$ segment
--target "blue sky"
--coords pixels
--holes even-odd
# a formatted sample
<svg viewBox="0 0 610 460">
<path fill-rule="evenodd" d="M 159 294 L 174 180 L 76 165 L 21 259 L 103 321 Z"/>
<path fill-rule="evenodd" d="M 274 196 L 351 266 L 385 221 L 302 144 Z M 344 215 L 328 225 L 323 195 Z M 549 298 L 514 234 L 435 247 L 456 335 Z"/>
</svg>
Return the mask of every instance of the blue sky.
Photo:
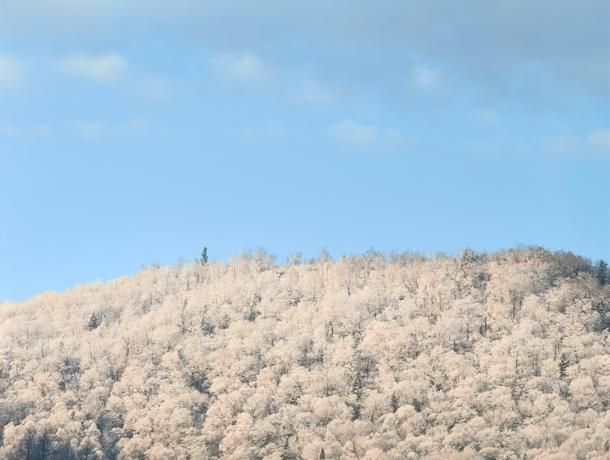
<svg viewBox="0 0 610 460">
<path fill-rule="evenodd" d="M 0 5 L 0 300 L 21 300 L 42 292 L 133 273 L 146 264 L 192 260 L 206 244 L 213 258 L 224 259 L 246 248 L 264 247 L 281 258 L 299 250 L 312 257 L 325 247 L 335 256 L 370 249 L 456 252 L 466 247 L 489 251 L 527 243 L 572 251 L 593 259 L 610 259 L 610 93 L 610 7 L 607 1 L 521 1 L 414 2 L 231 1 L 4 0 Z"/>
</svg>

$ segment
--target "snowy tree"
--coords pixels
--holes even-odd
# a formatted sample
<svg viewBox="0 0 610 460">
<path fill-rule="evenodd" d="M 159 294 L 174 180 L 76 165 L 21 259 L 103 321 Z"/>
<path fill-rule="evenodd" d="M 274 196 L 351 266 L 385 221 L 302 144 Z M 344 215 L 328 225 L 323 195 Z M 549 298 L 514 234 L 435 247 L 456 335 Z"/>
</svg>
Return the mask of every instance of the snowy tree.
<svg viewBox="0 0 610 460">
<path fill-rule="evenodd" d="M 333 261 L 327 253 L 312 263 L 294 257 L 289 264 L 279 266 L 267 251 L 245 252 L 226 264 L 212 261 L 165 267 L 149 266 L 133 277 L 75 288 L 63 294 L 45 294 L 27 302 L 0 304 L 0 459 L 29 458 L 154 459 L 187 458 L 392 458 L 608 458 L 610 430 L 610 319 L 608 287 L 599 281 L 599 266 L 570 253 L 523 247 L 492 254 L 465 253 L 427 258 L 417 254 L 384 254 L 374 251 Z"/>
</svg>

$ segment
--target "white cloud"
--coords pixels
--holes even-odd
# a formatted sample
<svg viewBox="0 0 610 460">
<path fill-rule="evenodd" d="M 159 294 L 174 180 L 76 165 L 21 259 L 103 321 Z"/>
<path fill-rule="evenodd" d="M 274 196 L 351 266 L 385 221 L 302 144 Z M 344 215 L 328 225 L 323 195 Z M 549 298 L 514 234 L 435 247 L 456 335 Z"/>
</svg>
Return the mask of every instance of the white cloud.
<svg viewBox="0 0 610 460">
<path fill-rule="evenodd" d="M 361 149 L 366 149 L 374 146 L 379 149 L 386 151 L 394 151 L 405 147 L 414 144 L 415 137 L 396 129 L 380 129 L 376 126 L 360 124 L 351 120 L 344 120 L 330 126 L 329 131 L 331 135 L 338 143 L 350 148 Z"/>
<path fill-rule="evenodd" d="M 378 49 L 397 49 L 403 57 L 412 56 L 442 66 L 443 74 L 452 75 L 452 83 L 459 78 L 470 90 L 485 91 L 499 99 L 531 105 L 530 94 L 540 94 L 540 101 L 553 107 L 564 107 L 567 99 L 555 97 L 563 88 L 575 85 L 598 96 L 607 97 L 610 89 L 609 80 L 607 27 L 610 13 L 606 0 L 594 0 L 586 2 L 562 1 L 553 3 L 553 14 L 530 14 L 548 9 L 548 0 L 517 2 L 513 0 L 497 0 L 492 8 L 481 8 L 478 1 L 465 6 L 460 2 L 419 2 L 412 0 L 401 2 L 350 2 L 349 21 L 346 17 L 344 2 L 283 2 L 276 0 L 257 2 L 242 0 L 223 2 L 204 0 L 175 0 L 171 2 L 156 0 L 1 0 L 0 29 L 15 35 L 15 40 L 35 34 L 41 39 L 74 38 L 97 44 L 112 27 L 119 34 L 136 35 L 153 26 L 166 31 L 168 38 L 199 36 L 209 50 L 220 50 L 229 45 L 237 49 L 274 49 L 274 62 L 283 67 L 295 60 L 293 42 L 307 43 L 308 65 L 321 72 L 334 67 L 340 71 L 339 77 L 353 83 L 368 70 L 384 68 L 383 76 L 403 73 L 404 59 L 396 59 L 395 53 L 379 53 Z M 424 87 L 438 81 L 438 72 L 424 66 L 415 71 L 414 80 Z M 332 52 L 331 44 L 366 43 L 358 53 Z M 525 77 L 524 69 L 530 68 L 531 63 L 536 63 L 533 73 Z M 386 79 L 372 83 L 382 86 Z M 435 27 L 425 27 L 433 19 Z M 116 25 L 130 25 L 120 30 Z M 397 78 L 399 87 L 405 81 Z M 515 39 L 515 31 L 519 31 L 519 39 Z"/>
<path fill-rule="evenodd" d="M 336 97 L 335 93 L 329 89 L 323 86 L 318 82 L 314 80 L 304 80 L 294 98 L 297 102 L 301 102 L 307 104 L 314 104 L 312 105 L 332 103 Z"/>
<path fill-rule="evenodd" d="M 149 129 L 149 124 L 147 120 L 141 119 L 131 119 L 133 120 L 128 120 L 121 123 L 117 126 L 119 132 L 127 134 L 142 135 L 147 133 Z"/>
<path fill-rule="evenodd" d="M 477 122 L 483 124 L 494 124 L 498 122 L 499 118 L 497 112 L 491 109 L 485 108 L 475 108 L 471 113 L 472 118 Z"/>
<path fill-rule="evenodd" d="M 378 129 L 374 126 L 366 125 L 357 123 L 351 120 L 344 120 L 334 124 L 330 128 L 330 132 L 336 141 L 347 146 L 359 148 L 364 148 L 370 145 L 378 139 L 379 134 Z"/>
<path fill-rule="evenodd" d="M 171 93 L 171 89 L 169 84 L 165 79 L 157 77 L 150 77 L 140 81 L 135 89 L 136 94 L 142 98 L 150 102 L 165 102 L 170 99 Z"/>
<path fill-rule="evenodd" d="M 405 133 L 399 130 L 393 129 L 388 129 L 382 132 L 382 140 L 383 144 L 386 148 L 390 150 L 394 150 L 402 148 L 413 145 L 416 141 L 416 137 L 411 134 Z"/>
<path fill-rule="evenodd" d="M 473 154 L 486 157 L 492 156 L 505 155 L 530 154 L 539 153 L 540 147 L 539 143 L 534 144 L 529 140 L 516 137 L 501 135 L 496 135 L 491 137 L 465 142 L 464 147 Z"/>
<path fill-rule="evenodd" d="M 422 90 L 427 90 L 435 88 L 439 84 L 440 78 L 440 73 L 428 67 L 422 66 L 415 66 L 412 71 L 412 82 L 415 87 Z"/>
<path fill-rule="evenodd" d="M 82 55 L 67 57 L 62 60 L 60 64 L 61 69 L 66 73 L 73 76 L 87 79 L 99 82 L 113 82 L 118 80 L 123 76 L 127 69 L 127 61 L 119 55 L 115 54 L 107 54 L 105 55 Z"/>
<path fill-rule="evenodd" d="M 97 121 L 84 121 L 80 120 L 73 123 L 73 127 L 76 134 L 85 140 L 93 142 L 98 142 L 102 140 L 105 136 L 107 131 L 107 127 L 104 123 Z"/>
<path fill-rule="evenodd" d="M 275 120 L 269 120 L 254 126 L 242 128 L 238 133 L 243 139 L 251 141 L 276 141 L 282 138 L 286 132 L 286 127 L 281 121 Z"/>
<path fill-rule="evenodd" d="M 256 55 L 252 54 L 230 55 L 227 54 L 214 58 L 211 63 L 214 70 L 223 75 L 232 79 L 246 81 L 260 81 L 266 79 L 269 74 L 269 68 L 261 58 Z"/>
<path fill-rule="evenodd" d="M 0 55 L 0 90 L 12 90 L 17 88 L 23 84 L 25 77 L 25 68 L 18 60 L 10 56 L 4 55 Z"/>
<path fill-rule="evenodd" d="M 552 153 L 561 154 L 568 154 L 573 153 L 579 150 L 582 146 L 581 140 L 578 137 L 570 135 L 565 135 L 543 139 L 543 145 L 546 150 Z"/>
<path fill-rule="evenodd" d="M 45 123 L 23 124 L 18 125 L 13 123 L 5 122 L 0 121 L 0 136 L 7 137 L 12 137 L 32 139 L 46 139 L 54 135 L 54 128 Z"/>
<path fill-rule="evenodd" d="M 571 156 L 575 155 L 584 156 L 589 156 L 597 152 L 610 154 L 610 129 L 594 131 L 587 136 L 568 134 L 559 134 L 532 140 L 520 139 L 514 136 L 496 136 L 496 137 L 467 143 L 467 148 L 474 153 L 479 154 L 504 154 L 525 153 L 536 154 L 542 152 L 554 156 Z"/>
<path fill-rule="evenodd" d="M 598 151 L 606 153 L 610 153 L 610 129 L 606 129 L 604 130 L 599 130 L 594 132 L 589 135 L 587 140 L 589 145 L 594 149 Z"/>
<path fill-rule="evenodd" d="M 149 122 L 145 119 L 139 119 L 135 118 L 113 123 L 96 120 L 77 120 L 70 124 L 70 128 L 73 134 L 88 142 L 102 142 L 112 139 L 147 135 L 150 131 L 150 127 Z"/>
<path fill-rule="evenodd" d="M 597 152 L 606 153 L 610 153 L 610 129 L 606 129 L 593 132 L 586 136 L 562 135 L 543 139 L 543 145 L 546 150 L 552 153 L 563 154 L 583 154 Z"/>
</svg>

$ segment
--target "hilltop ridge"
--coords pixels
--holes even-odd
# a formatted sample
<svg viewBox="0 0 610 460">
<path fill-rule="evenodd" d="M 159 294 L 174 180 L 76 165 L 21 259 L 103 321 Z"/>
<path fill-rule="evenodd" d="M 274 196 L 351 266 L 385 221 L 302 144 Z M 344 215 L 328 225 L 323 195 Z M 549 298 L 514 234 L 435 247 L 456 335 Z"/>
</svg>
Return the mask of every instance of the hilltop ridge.
<svg viewBox="0 0 610 460">
<path fill-rule="evenodd" d="M 384 255 L 375 251 L 334 261 L 326 255 L 308 262 L 296 258 L 281 266 L 265 251 L 237 256 L 227 263 L 210 262 L 147 268 L 132 277 L 74 288 L 63 294 L 46 293 L 29 301 L 0 305 L 0 459 L 78 459 L 333 458 L 355 459 L 478 458 L 602 459 L 610 457 L 610 288 L 600 266 L 568 252 L 552 252 L 539 248 L 520 248 L 489 254 L 466 251 L 458 256 L 425 257 L 415 254 Z"/>
</svg>

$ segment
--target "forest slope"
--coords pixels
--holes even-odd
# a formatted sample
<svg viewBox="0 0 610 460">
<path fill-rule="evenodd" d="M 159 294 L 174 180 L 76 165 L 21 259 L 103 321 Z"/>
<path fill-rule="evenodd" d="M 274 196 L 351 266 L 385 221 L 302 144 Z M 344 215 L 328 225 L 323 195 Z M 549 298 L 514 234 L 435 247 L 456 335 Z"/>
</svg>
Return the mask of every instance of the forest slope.
<svg viewBox="0 0 610 460">
<path fill-rule="evenodd" d="M 486 458 L 599 459 L 610 457 L 610 291 L 587 260 L 565 253 L 552 253 L 536 247 L 485 255 L 466 252 L 461 256 L 429 259 L 407 254 L 388 256 L 372 252 L 334 262 L 326 257 L 311 262 L 276 265 L 265 252 L 237 257 L 230 262 L 147 268 L 134 276 L 107 283 L 77 287 L 64 294 L 45 294 L 25 303 L 0 305 L 0 458 L 183 459 L 227 458 L 320 459 Z"/>
</svg>

